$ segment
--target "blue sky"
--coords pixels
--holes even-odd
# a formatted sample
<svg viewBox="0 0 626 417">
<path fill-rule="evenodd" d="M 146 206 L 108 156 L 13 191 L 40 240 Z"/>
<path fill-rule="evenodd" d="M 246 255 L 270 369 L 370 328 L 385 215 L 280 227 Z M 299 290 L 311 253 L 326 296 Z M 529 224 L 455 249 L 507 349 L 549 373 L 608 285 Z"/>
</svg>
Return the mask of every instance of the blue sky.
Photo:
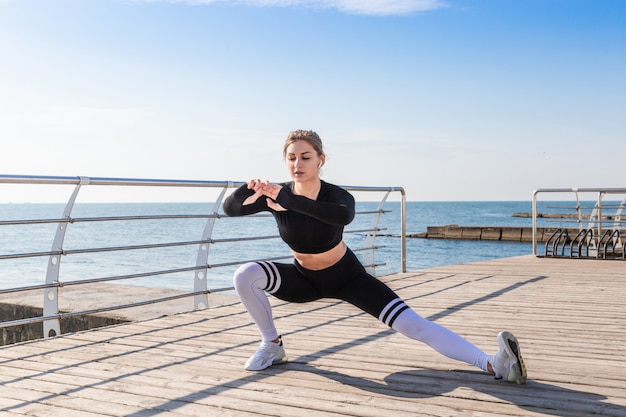
<svg viewBox="0 0 626 417">
<path fill-rule="evenodd" d="M 409 201 L 530 200 L 533 189 L 547 187 L 626 187 L 626 1 L 594 0 L 334 0 L 169 1 L 163 0 L 0 0 L 0 174 L 223 180 L 242 181 L 256 177 L 279 181 L 289 179 L 282 160 L 282 143 L 290 130 L 315 129 L 324 140 L 329 158 L 322 177 L 328 181 L 348 185 L 389 185 L 405 187 Z M 53 198 L 47 195 L 15 195 L 16 188 L 3 186 L 3 201 L 36 201 Z"/>
</svg>

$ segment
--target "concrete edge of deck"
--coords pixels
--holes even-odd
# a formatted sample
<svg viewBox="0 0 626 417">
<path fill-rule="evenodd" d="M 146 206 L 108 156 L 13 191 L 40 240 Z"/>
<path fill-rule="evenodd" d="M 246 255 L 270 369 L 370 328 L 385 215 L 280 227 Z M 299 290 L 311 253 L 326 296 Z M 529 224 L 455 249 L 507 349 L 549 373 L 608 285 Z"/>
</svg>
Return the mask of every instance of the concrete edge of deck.
<svg viewBox="0 0 626 417">
<path fill-rule="evenodd" d="M 65 287 L 59 290 L 59 311 L 65 313 L 85 311 L 113 305 L 126 305 L 131 303 L 182 295 L 184 291 L 170 289 L 136 286 L 113 283 L 96 283 L 86 286 Z M 127 322 L 150 319 L 165 316 L 194 311 L 194 297 L 185 297 L 168 301 L 117 310 L 73 316 L 61 319 L 61 332 L 65 334 Z M 32 317 L 42 317 L 44 290 L 30 290 L 22 292 L 0 295 L 0 319 L 6 321 Z M 0 328 L 0 345 L 4 345 L 43 338 L 43 322 Z M 209 308 L 239 301 L 235 295 L 224 293 L 208 293 Z"/>
</svg>

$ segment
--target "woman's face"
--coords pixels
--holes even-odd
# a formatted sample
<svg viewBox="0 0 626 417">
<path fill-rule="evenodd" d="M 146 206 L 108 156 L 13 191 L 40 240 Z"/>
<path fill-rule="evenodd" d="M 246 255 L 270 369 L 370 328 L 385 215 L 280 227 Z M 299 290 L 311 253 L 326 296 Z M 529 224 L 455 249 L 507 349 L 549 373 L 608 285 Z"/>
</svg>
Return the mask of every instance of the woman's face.
<svg viewBox="0 0 626 417">
<path fill-rule="evenodd" d="M 319 170 L 324 163 L 325 159 L 324 155 L 318 155 L 314 148 L 305 140 L 297 140 L 289 145 L 287 148 L 285 157 L 288 170 L 292 179 L 296 182 L 304 182 L 319 178 Z"/>
</svg>

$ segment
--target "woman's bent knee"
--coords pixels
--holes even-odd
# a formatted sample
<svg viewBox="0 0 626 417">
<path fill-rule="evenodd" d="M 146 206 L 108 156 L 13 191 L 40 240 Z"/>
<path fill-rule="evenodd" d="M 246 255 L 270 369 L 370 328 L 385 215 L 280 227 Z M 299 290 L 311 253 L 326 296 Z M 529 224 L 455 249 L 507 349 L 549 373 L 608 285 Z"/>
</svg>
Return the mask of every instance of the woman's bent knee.
<svg viewBox="0 0 626 417">
<path fill-rule="evenodd" d="M 239 290 L 243 286 L 249 286 L 260 279 L 264 279 L 266 282 L 266 275 L 263 269 L 257 263 L 253 262 L 249 262 L 240 266 L 233 274 L 233 281 L 235 289 Z"/>
</svg>

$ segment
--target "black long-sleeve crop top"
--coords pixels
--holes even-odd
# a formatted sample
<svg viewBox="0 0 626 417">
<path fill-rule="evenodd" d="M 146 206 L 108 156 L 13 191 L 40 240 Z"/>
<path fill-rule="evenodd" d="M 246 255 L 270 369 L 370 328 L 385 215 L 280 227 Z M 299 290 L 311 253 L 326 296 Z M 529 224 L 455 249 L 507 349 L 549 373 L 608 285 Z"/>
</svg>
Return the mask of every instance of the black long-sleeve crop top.
<svg viewBox="0 0 626 417">
<path fill-rule="evenodd" d="M 255 193 L 244 184 L 238 188 L 225 200 L 223 205 L 225 213 L 230 216 L 243 216 L 265 211 L 270 211 L 276 220 L 280 235 L 284 242 L 293 250 L 300 253 L 322 253 L 335 247 L 342 239 L 344 226 L 350 223 L 355 215 L 355 200 L 349 192 L 335 185 L 321 181 L 321 188 L 316 201 L 301 195 L 293 194 L 293 182 L 282 183 L 282 188 L 276 200 L 287 211 L 275 211 L 269 208 L 265 197 L 261 197 L 252 204 L 243 205 L 244 200 Z"/>
</svg>

